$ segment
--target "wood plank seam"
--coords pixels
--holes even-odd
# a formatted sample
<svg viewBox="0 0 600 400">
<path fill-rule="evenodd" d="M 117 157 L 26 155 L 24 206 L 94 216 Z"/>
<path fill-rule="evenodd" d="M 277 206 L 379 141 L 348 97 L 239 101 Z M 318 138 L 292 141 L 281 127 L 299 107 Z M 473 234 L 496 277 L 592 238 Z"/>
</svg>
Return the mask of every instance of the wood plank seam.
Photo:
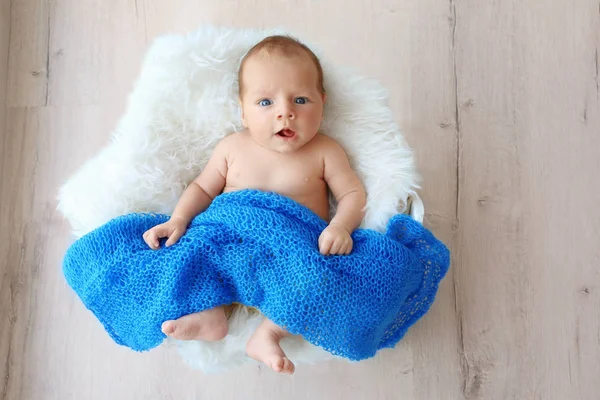
<svg viewBox="0 0 600 400">
<path fill-rule="evenodd" d="M 459 94 L 456 45 L 457 15 L 455 0 L 450 0 L 450 7 L 452 24 L 451 33 L 452 63 L 452 74 L 454 82 L 455 121 L 456 137 L 456 190 L 455 213 L 455 218 L 452 224 L 452 235 L 456 238 L 460 221 L 459 208 L 460 195 L 461 141 L 461 126 L 459 102 Z M 457 326 L 459 343 L 458 346 L 462 384 L 463 396 L 467 397 L 468 393 L 472 393 L 472 390 L 468 387 L 470 371 L 470 367 L 468 359 L 465 352 L 464 331 L 464 321 L 462 311 L 460 310 L 458 294 L 459 288 L 458 279 L 458 275 L 455 270 L 452 274 L 453 279 L 454 301 L 454 308 L 458 322 Z M 451 259 L 456 260 L 455 255 Z M 455 244 L 457 240 L 452 240 Z"/>
</svg>

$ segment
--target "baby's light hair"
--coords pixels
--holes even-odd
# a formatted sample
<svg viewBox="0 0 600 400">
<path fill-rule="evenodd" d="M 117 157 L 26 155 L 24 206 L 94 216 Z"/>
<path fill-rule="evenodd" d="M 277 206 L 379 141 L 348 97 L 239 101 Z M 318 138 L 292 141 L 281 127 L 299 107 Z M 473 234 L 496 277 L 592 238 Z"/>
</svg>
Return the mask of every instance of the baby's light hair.
<svg viewBox="0 0 600 400">
<path fill-rule="evenodd" d="M 265 38 L 252 47 L 244 56 L 242 59 L 238 73 L 238 86 L 239 96 L 242 97 L 243 91 L 243 83 L 242 78 L 244 66 L 247 60 L 253 55 L 263 51 L 269 54 L 278 53 L 288 57 L 298 55 L 303 52 L 309 56 L 315 65 L 318 74 L 317 83 L 317 88 L 321 93 L 325 93 L 323 82 L 323 73 L 321 64 L 317 56 L 305 45 L 298 40 L 290 36 L 280 35 L 273 35 Z"/>
</svg>

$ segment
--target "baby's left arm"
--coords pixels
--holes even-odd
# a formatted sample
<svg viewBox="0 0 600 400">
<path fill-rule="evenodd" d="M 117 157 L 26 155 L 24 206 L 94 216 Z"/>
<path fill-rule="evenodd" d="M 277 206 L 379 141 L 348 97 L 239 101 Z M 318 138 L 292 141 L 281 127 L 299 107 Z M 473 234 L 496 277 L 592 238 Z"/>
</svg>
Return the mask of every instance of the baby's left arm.
<svg viewBox="0 0 600 400">
<path fill-rule="evenodd" d="M 324 144 L 324 179 L 335 198 L 338 204 L 336 213 L 329 225 L 322 233 L 319 239 L 319 249 L 322 254 L 349 254 L 352 249 L 351 233 L 359 226 L 364 216 L 364 208 L 366 204 L 366 195 L 364 187 L 351 167 L 346 154 L 340 145 L 328 137 Z"/>
</svg>

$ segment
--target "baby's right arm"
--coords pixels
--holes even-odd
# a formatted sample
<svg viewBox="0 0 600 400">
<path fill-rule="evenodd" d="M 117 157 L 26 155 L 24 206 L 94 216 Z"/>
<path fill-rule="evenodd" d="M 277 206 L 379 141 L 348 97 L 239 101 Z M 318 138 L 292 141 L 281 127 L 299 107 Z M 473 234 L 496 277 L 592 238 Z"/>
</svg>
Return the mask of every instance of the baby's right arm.
<svg viewBox="0 0 600 400">
<path fill-rule="evenodd" d="M 189 224 L 196 215 L 206 210 L 214 198 L 221 193 L 225 185 L 225 180 L 227 172 L 227 162 L 229 147 L 227 138 L 218 143 L 214 150 L 212 155 L 202 172 L 196 177 L 184 191 L 175 208 L 170 218 L 166 223 L 160 224 L 150 229 L 144 233 L 143 237 L 146 243 L 153 249 L 159 249 L 159 238 L 169 237 L 166 243 L 167 247 L 176 243 L 186 231 Z"/>
</svg>

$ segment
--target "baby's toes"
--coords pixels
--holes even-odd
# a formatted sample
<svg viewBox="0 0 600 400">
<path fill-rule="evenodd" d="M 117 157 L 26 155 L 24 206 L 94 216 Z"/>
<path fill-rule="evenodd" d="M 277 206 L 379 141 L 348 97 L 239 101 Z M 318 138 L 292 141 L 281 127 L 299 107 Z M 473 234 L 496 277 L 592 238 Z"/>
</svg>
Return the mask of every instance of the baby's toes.
<svg viewBox="0 0 600 400">
<path fill-rule="evenodd" d="M 284 368 L 285 363 L 283 358 L 278 356 L 273 356 L 275 357 L 272 357 L 269 363 L 270 368 L 276 372 L 282 372 Z"/>
<path fill-rule="evenodd" d="M 295 369 L 295 365 L 287 358 L 283 358 L 282 361 L 282 367 L 281 372 L 285 373 L 290 374 L 294 373 Z"/>
</svg>

